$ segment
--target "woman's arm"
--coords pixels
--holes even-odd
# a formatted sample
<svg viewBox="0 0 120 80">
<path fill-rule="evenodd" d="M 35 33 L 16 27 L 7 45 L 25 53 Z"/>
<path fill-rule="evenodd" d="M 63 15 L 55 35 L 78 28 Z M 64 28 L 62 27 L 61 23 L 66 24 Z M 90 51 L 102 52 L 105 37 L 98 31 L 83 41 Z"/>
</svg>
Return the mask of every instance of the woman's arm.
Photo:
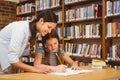
<svg viewBox="0 0 120 80">
<path fill-rule="evenodd" d="M 37 67 L 28 65 L 21 62 L 15 62 L 17 63 L 12 63 L 12 65 L 25 71 L 31 72 L 44 73 L 48 73 L 52 71 L 49 69 L 47 69 L 43 67 Z"/>
<path fill-rule="evenodd" d="M 35 57 L 34 64 L 35 67 L 44 67 L 45 69 L 49 69 L 53 71 L 54 72 L 58 71 L 56 72 L 62 72 L 66 71 L 66 66 L 64 65 L 53 66 L 42 64 L 41 65 L 42 60 L 42 56 L 39 52 Z"/>
<path fill-rule="evenodd" d="M 79 70 L 81 68 L 78 66 L 78 62 L 76 61 L 74 61 L 66 54 L 65 53 L 63 57 L 66 62 L 71 65 L 72 69 Z"/>
</svg>

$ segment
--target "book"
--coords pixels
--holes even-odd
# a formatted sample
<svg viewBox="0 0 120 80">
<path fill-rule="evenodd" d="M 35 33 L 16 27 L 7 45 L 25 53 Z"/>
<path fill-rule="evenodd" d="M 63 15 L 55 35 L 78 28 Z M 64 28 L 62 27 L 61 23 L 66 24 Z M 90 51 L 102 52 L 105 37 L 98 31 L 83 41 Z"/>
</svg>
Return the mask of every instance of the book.
<svg viewBox="0 0 120 80">
<path fill-rule="evenodd" d="M 92 61 L 92 68 L 101 68 L 101 69 L 106 67 L 106 62 L 102 60 L 94 59 Z"/>
</svg>

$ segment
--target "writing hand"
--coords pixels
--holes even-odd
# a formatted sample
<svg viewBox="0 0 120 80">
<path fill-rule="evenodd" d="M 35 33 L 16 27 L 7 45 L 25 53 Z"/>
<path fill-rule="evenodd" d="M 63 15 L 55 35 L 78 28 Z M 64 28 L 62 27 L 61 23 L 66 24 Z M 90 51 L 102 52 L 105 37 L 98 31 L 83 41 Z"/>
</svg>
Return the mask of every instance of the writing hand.
<svg viewBox="0 0 120 80">
<path fill-rule="evenodd" d="M 56 72 L 65 72 L 67 67 L 66 65 L 59 65 L 55 67 Z"/>
</svg>

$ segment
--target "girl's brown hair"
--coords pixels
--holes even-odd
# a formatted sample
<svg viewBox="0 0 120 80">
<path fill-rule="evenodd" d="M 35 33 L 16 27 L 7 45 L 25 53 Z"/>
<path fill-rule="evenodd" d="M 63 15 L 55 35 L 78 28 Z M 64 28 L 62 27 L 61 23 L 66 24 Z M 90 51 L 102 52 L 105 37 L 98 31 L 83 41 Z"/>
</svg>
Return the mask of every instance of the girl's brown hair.
<svg viewBox="0 0 120 80">
<path fill-rule="evenodd" d="M 37 39 L 36 34 L 37 36 L 36 23 L 37 22 L 41 19 L 39 18 L 43 18 L 44 20 L 44 22 L 53 22 L 57 23 L 58 19 L 58 17 L 55 13 L 50 10 L 45 10 L 41 12 L 40 13 L 37 18 L 30 22 L 29 24 L 30 28 L 29 26 L 31 34 L 31 36 L 29 41 L 30 43 L 30 55 L 34 56 L 35 54 L 34 50 L 35 52 L 35 48 L 34 47 Z"/>
<path fill-rule="evenodd" d="M 45 58 L 45 64 L 50 65 L 50 61 L 49 63 L 50 59 L 50 52 L 45 46 L 46 41 L 52 38 L 56 38 L 57 39 L 59 44 L 58 47 L 58 52 L 57 53 L 60 58 L 63 64 L 64 62 L 63 57 L 61 53 L 60 46 L 60 40 L 58 35 L 56 31 L 54 30 L 52 30 L 50 34 L 49 32 L 46 36 L 42 37 L 42 42 L 45 55 L 44 60 Z M 61 64 L 58 59 L 57 60 L 57 64 Z"/>
</svg>

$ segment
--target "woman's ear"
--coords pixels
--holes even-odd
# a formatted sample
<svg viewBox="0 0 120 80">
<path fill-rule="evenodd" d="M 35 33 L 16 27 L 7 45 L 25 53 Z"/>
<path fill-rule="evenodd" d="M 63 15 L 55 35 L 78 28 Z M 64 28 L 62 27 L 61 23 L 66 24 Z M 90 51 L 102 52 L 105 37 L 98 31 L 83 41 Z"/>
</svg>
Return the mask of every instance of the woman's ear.
<svg viewBox="0 0 120 80">
<path fill-rule="evenodd" d="M 43 24 L 44 23 L 44 19 L 42 17 L 41 19 L 40 17 L 39 22 Z"/>
</svg>

